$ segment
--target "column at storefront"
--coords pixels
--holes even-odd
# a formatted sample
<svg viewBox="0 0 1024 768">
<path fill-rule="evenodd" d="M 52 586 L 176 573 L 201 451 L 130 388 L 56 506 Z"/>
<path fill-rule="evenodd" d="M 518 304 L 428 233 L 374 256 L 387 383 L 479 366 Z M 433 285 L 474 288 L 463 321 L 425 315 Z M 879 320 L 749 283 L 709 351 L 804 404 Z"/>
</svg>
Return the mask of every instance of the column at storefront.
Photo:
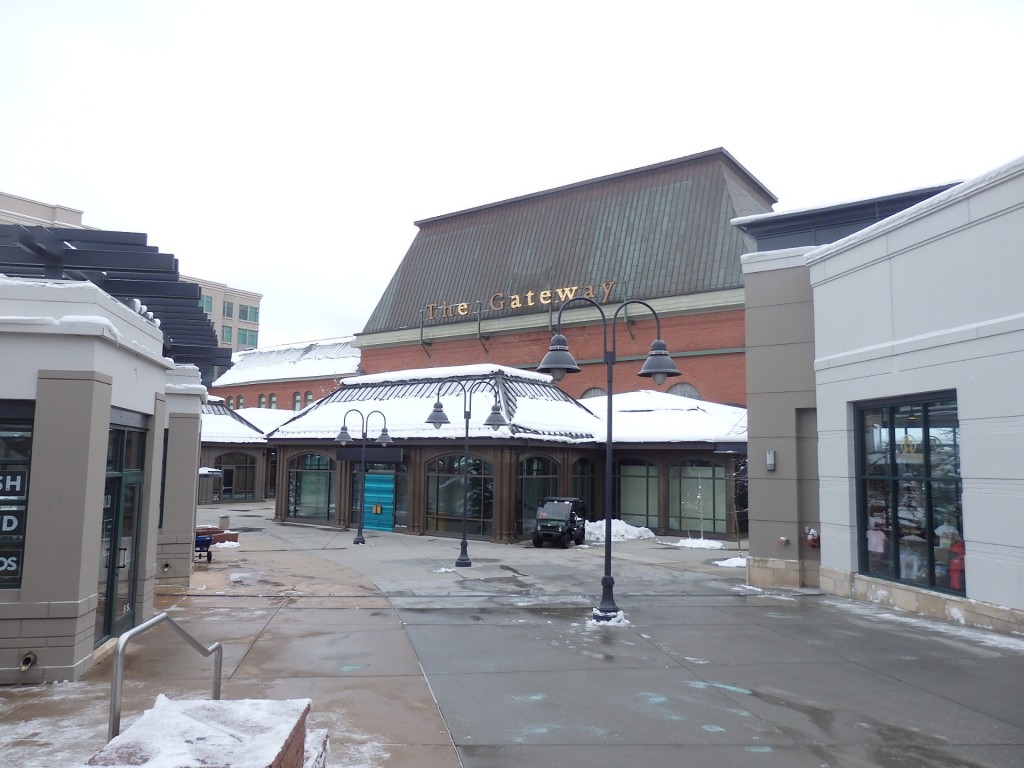
<svg viewBox="0 0 1024 768">
<path fill-rule="evenodd" d="M 516 487 L 520 450 L 509 445 L 494 448 L 490 454 L 494 469 L 494 529 L 492 535 L 492 541 L 506 543 L 516 540 Z"/>
<path fill-rule="evenodd" d="M 105 466 L 113 377 L 93 371 L 49 371 L 38 373 L 37 392 L 22 585 L 19 592 L 22 646 L 34 649 L 49 679 L 76 679 L 78 667 L 86 667 L 94 649 L 95 615 L 97 604 L 96 568 L 101 556 L 101 521 L 105 480 Z"/>
</svg>

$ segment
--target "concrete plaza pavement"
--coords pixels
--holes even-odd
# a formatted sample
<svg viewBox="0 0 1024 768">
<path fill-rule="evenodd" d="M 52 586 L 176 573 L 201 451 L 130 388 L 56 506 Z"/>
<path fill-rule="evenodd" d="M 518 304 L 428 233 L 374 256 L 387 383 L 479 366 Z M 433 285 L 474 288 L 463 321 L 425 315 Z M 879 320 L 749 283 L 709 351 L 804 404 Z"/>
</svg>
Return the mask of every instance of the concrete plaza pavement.
<svg viewBox="0 0 1024 768">
<path fill-rule="evenodd" d="M 681 766 L 791 768 L 834 766 L 1005 768 L 1024 764 L 1024 639 L 803 592 L 765 592 L 744 586 L 744 569 L 715 565 L 738 552 L 672 546 L 678 538 L 614 543 L 615 598 L 627 621 L 613 626 L 587 621 L 601 591 L 603 545 L 559 549 L 469 541 L 472 568 L 455 568 L 458 539 L 364 531 L 367 544 L 354 545 L 354 531 L 276 524 L 269 503 L 200 507 L 201 525 L 228 514 L 241 546 L 213 549 L 212 563 L 198 562 L 189 588 L 161 590 L 157 603 L 202 642 L 225 645 L 223 698 L 311 698 L 310 727 L 331 730 L 331 766 L 409 768 L 493 768 L 517 766 Z M 0 688 L 0 743 L 7 766 L 79 766 L 105 743 L 112 667 L 108 656 L 78 682 Z M 172 698 L 210 697 L 212 662 L 191 651 L 170 629 L 158 627 L 132 641 L 127 652 L 123 729 L 162 693 Z"/>
</svg>

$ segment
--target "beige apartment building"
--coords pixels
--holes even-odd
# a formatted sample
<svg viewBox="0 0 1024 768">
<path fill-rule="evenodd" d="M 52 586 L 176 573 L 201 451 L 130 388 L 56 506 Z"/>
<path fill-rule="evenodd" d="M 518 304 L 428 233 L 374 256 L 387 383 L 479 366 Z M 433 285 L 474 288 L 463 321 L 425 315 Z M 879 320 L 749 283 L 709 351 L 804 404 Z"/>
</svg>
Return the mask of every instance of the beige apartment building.
<svg viewBox="0 0 1024 768">
<path fill-rule="evenodd" d="M 201 289 L 200 305 L 214 326 L 221 347 L 238 351 L 254 349 L 258 346 L 260 302 L 262 298 L 262 294 L 232 287 L 225 284 L 200 278 L 181 275 L 183 281 L 198 284 Z"/>
</svg>

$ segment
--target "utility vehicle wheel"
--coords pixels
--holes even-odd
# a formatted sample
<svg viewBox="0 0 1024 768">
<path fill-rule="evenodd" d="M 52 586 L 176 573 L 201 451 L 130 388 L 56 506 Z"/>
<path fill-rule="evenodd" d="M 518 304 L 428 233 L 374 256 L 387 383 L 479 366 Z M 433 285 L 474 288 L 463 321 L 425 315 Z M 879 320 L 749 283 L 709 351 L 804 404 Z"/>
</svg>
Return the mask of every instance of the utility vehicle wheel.
<svg viewBox="0 0 1024 768">
<path fill-rule="evenodd" d="M 535 547 L 539 548 L 543 546 L 543 540 L 540 538 L 535 537 L 532 541 L 534 547 Z"/>
<path fill-rule="evenodd" d="M 558 546 L 563 549 L 567 549 L 569 547 L 570 537 L 568 533 L 566 533 L 559 537 L 558 542 Z"/>
</svg>

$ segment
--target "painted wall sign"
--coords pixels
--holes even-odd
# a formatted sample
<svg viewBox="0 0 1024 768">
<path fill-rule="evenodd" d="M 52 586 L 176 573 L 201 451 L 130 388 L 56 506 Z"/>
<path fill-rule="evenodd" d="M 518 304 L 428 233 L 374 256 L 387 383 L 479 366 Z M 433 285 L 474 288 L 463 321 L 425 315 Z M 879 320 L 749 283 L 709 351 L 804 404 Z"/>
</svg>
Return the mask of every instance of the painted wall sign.
<svg viewBox="0 0 1024 768">
<path fill-rule="evenodd" d="M 609 303 L 615 285 L 615 281 L 605 281 L 598 284 L 577 285 L 543 290 L 530 289 L 524 292 L 507 294 L 503 292 L 492 293 L 486 303 L 488 309 L 495 312 L 526 309 L 534 307 L 563 303 L 579 297 L 588 298 L 601 303 Z M 477 302 L 466 302 L 442 300 L 438 302 L 424 305 L 424 316 L 427 321 L 469 316 L 471 312 L 471 307 Z"/>
</svg>

